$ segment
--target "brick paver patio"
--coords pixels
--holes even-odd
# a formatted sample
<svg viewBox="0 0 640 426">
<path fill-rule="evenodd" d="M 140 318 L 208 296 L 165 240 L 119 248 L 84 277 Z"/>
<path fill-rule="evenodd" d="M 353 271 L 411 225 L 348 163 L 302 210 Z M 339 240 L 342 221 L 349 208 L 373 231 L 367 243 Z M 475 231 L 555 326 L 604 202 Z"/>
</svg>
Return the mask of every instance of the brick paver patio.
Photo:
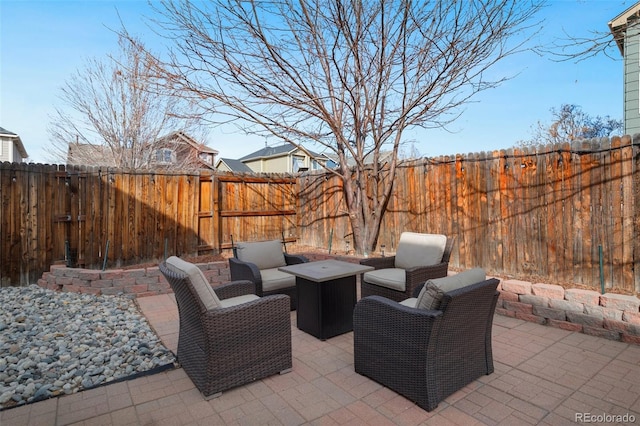
<svg viewBox="0 0 640 426">
<path fill-rule="evenodd" d="M 275 376 L 225 392 L 218 398 L 206 402 L 180 368 L 0 412 L 0 426 L 35 425 L 210 425 L 223 424 L 246 425 L 420 425 L 529 425 L 567 425 L 589 420 L 591 424 L 640 423 L 640 346 L 613 341 L 496 315 L 493 332 L 495 373 L 480 379 L 446 399 L 435 411 L 428 413 L 394 392 L 354 372 L 352 332 L 322 342 L 294 327 L 296 313 L 292 311 L 293 369 L 291 373 Z M 178 321 L 177 308 L 172 295 L 161 295 L 137 299 L 142 311 L 168 347 L 175 351 L 177 344 Z"/>
</svg>

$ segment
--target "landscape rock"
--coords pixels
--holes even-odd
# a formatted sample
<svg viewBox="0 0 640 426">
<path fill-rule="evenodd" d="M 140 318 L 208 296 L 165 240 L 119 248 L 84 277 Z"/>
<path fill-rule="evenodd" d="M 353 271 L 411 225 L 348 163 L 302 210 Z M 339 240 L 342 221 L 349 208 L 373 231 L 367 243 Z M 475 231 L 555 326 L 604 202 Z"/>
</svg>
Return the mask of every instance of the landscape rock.
<svg viewBox="0 0 640 426">
<path fill-rule="evenodd" d="M 174 354 L 165 347 L 138 310 L 133 300 L 122 296 L 98 296 L 86 293 L 58 292 L 33 285 L 26 287 L 0 287 L 0 309 L 3 313 L 2 330 L 0 337 L 0 354 L 4 354 L 0 359 L 0 410 L 64 394 L 69 394 L 165 366 L 173 366 L 175 362 Z"/>
</svg>

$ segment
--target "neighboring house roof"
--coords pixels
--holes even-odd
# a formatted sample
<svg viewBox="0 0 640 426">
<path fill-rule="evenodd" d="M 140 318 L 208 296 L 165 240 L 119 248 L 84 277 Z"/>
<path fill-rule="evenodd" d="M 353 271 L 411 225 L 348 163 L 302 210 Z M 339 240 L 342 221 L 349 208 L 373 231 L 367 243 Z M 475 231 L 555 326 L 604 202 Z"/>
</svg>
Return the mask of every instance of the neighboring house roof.
<svg viewBox="0 0 640 426">
<path fill-rule="evenodd" d="M 216 169 L 222 171 L 246 172 L 259 173 L 272 173 L 291 172 L 293 167 L 293 172 L 300 172 L 325 165 L 332 167 L 333 161 L 327 156 L 323 154 L 319 154 L 309 150 L 304 147 L 290 143 L 284 143 L 277 146 L 267 146 L 254 152 L 235 160 L 227 158 L 222 158 L 217 162 Z M 298 156 L 304 157 L 304 160 L 299 159 Z M 290 158 L 296 158 L 293 162 Z"/>
<path fill-rule="evenodd" d="M 113 167 L 115 160 L 111 151 L 108 147 L 100 145 L 74 143 L 68 145 L 67 160 L 67 164 L 72 165 L 87 165 L 89 160 L 92 166 L 107 167 Z"/>
<path fill-rule="evenodd" d="M 290 143 L 285 143 L 278 146 L 272 146 L 274 147 L 267 146 L 259 150 L 249 154 L 239 159 L 239 161 L 245 161 L 261 159 L 280 156 L 285 155 L 299 149 L 298 147 Z M 325 157 L 301 147 L 299 148 L 306 152 L 313 158 Z"/>
<path fill-rule="evenodd" d="M 193 138 L 182 131 L 176 131 L 162 137 L 157 140 L 160 141 L 171 141 L 176 140 L 184 142 L 190 145 L 194 148 L 200 152 L 205 153 L 210 153 L 216 155 L 219 153 L 218 151 L 205 145 L 198 142 Z"/>
<path fill-rule="evenodd" d="M 380 153 L 380 163 L 387 163 L 392 155 L 392 151 L 384 151 Z M 329 158 L 337 164 L 339 164 L 339 160 L 338 155 L 334 154 L 327 154 L 328 159 Z M 373 154 L 370 154 L 366 156 L 364 160 L 365 164 L 373 164 Z M 350 156 L 347 160 L 347 164 L 350 168 L 356 165 L 355 160 Z"/>
<path fill-rule="evenodd" d="M 624 35 L 629 21 L 637 21 L 640 17 L 640 2 L 638 2 L 611 20 L 608 25 L 616 43 L 623 57 L 624 55 Z"/>
<path fill-rule="evenodd" d="M 220 169 L 221 162 L 230 170 L 228 171 L 236 172 L 249 173 L 253 173 L 252 169 L 241 161 L 239 160 L 227 158 L 220 158 L 216 166 L 216 169 Z"/>
<path fill-rule="evenodd" d="M 13 139 L 14 144 L 23 159 L 29 157 L 20 137 L 17 134 L 0 127 L 0 137 L 4 137 Z"/>
</svg>

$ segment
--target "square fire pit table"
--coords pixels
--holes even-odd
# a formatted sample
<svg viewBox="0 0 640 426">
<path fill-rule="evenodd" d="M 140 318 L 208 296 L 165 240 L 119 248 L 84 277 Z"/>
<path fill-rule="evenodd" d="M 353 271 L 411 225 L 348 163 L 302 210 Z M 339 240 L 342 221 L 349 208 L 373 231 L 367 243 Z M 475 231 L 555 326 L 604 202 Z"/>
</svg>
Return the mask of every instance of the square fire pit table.
<svg viewBox="0 0 640 426">
<path fill-rule="evenodd" d="M 297 327 L 301 330 L 323 340 L 351 331 L 353 327 L 353 309 L 356 303 L 356 275 L 373 270 L 373 267 L 352 263 L 334 260 L 327 260 L 290 265 L 278 268 L 279 270 L 296 276 L 297 300 Z"/>
</svg>

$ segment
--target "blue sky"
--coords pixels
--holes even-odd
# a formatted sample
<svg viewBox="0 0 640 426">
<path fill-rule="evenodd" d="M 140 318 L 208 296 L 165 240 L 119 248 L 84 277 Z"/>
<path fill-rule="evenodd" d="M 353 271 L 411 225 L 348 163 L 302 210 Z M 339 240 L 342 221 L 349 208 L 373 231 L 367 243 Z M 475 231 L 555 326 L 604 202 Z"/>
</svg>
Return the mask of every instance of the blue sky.
<svg viewBox="0 0 640 426">
<path fill-rule="evenodd" d="M 56 106 L 61 106 L 58 99 L 61 85 L 90 57 L 102 57 L 117 50 L 117 37 L 110 29 L 119 29 L 121 19 L 128 30 L 153 47 L 155 35 L 144 24 L 143 18 L 152 12 L 146 0 L 24 1 L 0 0 L 0 126 L 20 135 L 32 162 L 45 163 L 52 161 L 51 147 L 46 129 Z M 531 127 L 539 121 L 548 122 L 551 117 L 549 109 L 565 103 L 580 105 L 585 113 L 623 119 L 622 59 L 613 60 L 603 55 L 581 62 L 555 62 L 549 59 L 528 53 L 508 59 L 500 65 L 499 71 L 518 76 L 495 89 L 481 94 L 468 105 L 459 120 L 450 127 L 451 132 L 437 130 L 408 132 L 405 137 L 415 141 L 415 146 L 422 155 L 432 156 L 461 154 L 507 148 L 531 136 Z M 545 44 L 567 31 L 571 34 L 588 36 L 590 31 L 608 31 L 607 23 L 635 2 L 620 0 L 551 0 L 541 17 L 546 20 L 537 41 Z M 219 157 L 238 158 L 265 146 L 265 139 L 235 133 L 232 129 L 216 129 L 209 132 L 208 145 L 220 152 Z"/>
</svg>

